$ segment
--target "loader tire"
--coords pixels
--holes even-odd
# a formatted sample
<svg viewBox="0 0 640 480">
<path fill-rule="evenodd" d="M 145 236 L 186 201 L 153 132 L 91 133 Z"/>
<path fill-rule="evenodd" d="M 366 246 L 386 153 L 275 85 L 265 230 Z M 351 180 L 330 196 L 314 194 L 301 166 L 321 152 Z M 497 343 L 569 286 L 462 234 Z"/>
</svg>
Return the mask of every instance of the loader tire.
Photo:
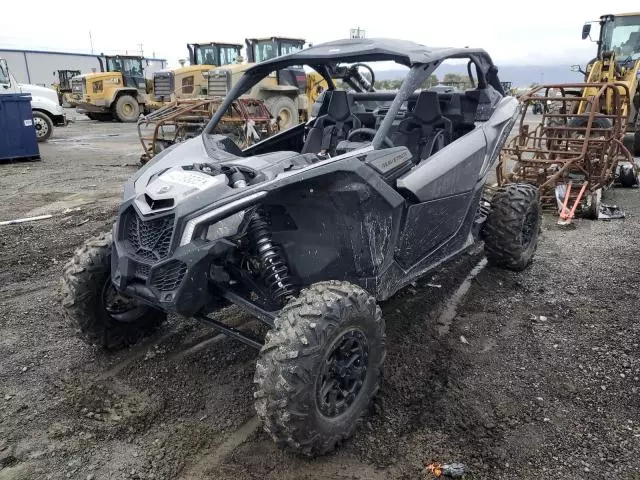
<svg viewBox="0 0 640 480">
<path fill-rule="evenodd" d="M 640 157 L 640 112 L 637 116 L 636 121 L 634 126 L 633 145 L 633 155 L 637 157 Z"/>
<path fill-rule="evenodd" d="M 299 124 L 299 113 L 295 101 L 289 97 L 285 96 L 274 96 L 265 100 L 265 106 L 272 116 L 277 119 L 280 130 L 285 130 Z"/>
<path fill-rule="evenodd" d="M 123 95 L 118 98 L 114 107 L 114 113 L 116 117 L 120 122 L 129 123 L 136 122 L 140 113 L 140 107 L 136 99 L 129 95 Z"/>
<path fill-rule="evenodd" d="M 594 117 L 592 124 L 592 128 L 611 129 L 612 125 L 611 121 L 607 118 L 599 118 L 596 113 L 595 119 Z M 577 127 L 586 128 L 588 123 L 588 118 L 584 117 L 573 117 L 569 122 L 569 127 Z"/>
<path fill-rule="evenodd" d="M 517 271 L 524 270 L 531 262 L 537 248 L 538 238 L 541 228 L 541 207 L 539 191 L 534 185 L 517 183 L 504 185 L 497 190 L 491 201 L 491 209 L 484 228 L 485 251 L 488 263 L 492 265 Z"/>
<path fill-rule="evenodd" d="M 268 332 L 256 366 L 254 382 L 257 386 L 254 396 L 257 415 L 262 420 L 264 429 L 278 445 L 287 450 L 310 457 L 330 452 L 340 442 L 352 436 L 363 416 L 368 410 L 379 388 L 379 380 L 386 353 L 385 325 L 380 309 L 371 295 L 363 289 L 350 283 L 338 281 L 326 281 L 317 283 L 302 291 L 298 298 L 291 301 L 283 308 L 276 320 L 274 329 Z"/>
<path fill-rule="evenodd" d="M 87 343 L 99 345 L 108 350 L 121 348 L 135 343 L 154 331 L 166 318 L 166 314 L 149 306 L 139 304 L 120 295 L 114 303 L 115 288 L 111 282 L 111 261 L 112 233 L 105 233 L 88 241 L 76 251 L 73 257 L 64 267 L 62 283 L 62 302 L 64 314 L 71 324 L 79 329 L 81 338 Z M 118 305 L 118 300 L 124 303 Z"/>
</svg>

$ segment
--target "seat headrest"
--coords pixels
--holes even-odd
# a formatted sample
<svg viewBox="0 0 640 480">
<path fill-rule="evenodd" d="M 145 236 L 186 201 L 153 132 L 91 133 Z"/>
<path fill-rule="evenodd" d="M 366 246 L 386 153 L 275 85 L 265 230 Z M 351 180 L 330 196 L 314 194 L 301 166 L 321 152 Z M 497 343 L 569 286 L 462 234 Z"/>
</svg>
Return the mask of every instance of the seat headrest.
<svg viewBox="0 0 640 480">
<path fill-rule="evenodd" d="M 418 97 L 414 108 L 412 114 L 420 123 L 432 123 L 442 117 L 438 95 L 436 92 L 430 91 L 421 91 Z"/>
<path fill-rule="evenodd" d="M 327 111 L 328 116 L 337 121 L 343 121 L 350 117 L 351 113 L 348 96 L 346 90 L 334 90 L 331 95 Z"/>
</svg>

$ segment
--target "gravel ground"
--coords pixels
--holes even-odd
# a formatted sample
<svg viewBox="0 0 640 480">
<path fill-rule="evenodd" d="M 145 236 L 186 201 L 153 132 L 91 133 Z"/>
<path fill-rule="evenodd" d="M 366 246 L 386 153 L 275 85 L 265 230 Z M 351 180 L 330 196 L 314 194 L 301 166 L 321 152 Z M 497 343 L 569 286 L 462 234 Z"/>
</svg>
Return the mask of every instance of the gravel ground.
<svg viewBox="0 0 640 480">
<path fill-rule="evenodd" d="M 81 342 L 62 316 L 58 293 L 62 265 L 85 239 L 110 227 L 124 180 L 136 170 L 141 151 L 134 125 L 102 124 L 79 117 L 68 128 L 56 129 L 53 139 L 41 146 L 42 162 L 0 164 L 0 220 L 51 213 L 53 218 L 39 222 L 0 227 L 2 254 L 0 290 L 0 479 L 259 479 L 430 479 L 423 466 L 433 461 L 466 463 L 472 479 L 640 479 L 639 360 L 640 331 L 636 319 L 640 246 L 640 201 L 637 190 L 616 190 L 606 193 L 605 201 L 623 206 L 628 217 L 613 221 L 576 221 L 574 229 L 557 228 L 554 217 L 547 214 L 535 263 L 523 274 L 485 267 L 481 250 L 473 251 L 381 305 L 388 327 L 389 349 L 380 401 L 355 436 L 332 454 L 310 461 L 278 450 L 262 430 L 254 414 L 252 398 L 256 352 L 191 321 L 171 318 L 154 337 L 128 350 L 107 354 Z M 258 328 L 252 320 L 233 307 L 219 313 L 220 318 L 246 329 Z"/>
</svg>

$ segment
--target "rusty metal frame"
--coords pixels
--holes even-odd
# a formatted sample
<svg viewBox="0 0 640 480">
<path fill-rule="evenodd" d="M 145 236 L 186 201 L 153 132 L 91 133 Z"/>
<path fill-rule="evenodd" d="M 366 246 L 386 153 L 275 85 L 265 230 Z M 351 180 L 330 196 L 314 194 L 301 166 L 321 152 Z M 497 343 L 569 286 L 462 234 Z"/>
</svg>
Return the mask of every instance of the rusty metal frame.
<svg viewBox="0 0 640 480">
<path fill-rule="evenodd" d="M 137 124 L 138 135 L 144 151 L 140 159 L 143 165 L 157 154 L 156 148 L 159 143 L 166 144 L 173 144 L 196 135 L 201 132 L 222 102 L 223 97 L 210 97 L 208 98 L 186 98 L 176 99 L 159 109 L 152 112 L 139 120 Z M 239 148 L 245 148 L 261 138 L 256 131 L 256 127 L 268 136 L 277 132 L 278 128 L 277 124 L 268 111 L 262 100 L 247 98 L 242 98 L 234 101 L 231 107 L 218 126 L 222 128 L 229 128 L 239 134 Z M 153 134 L 145 134 L 142 129 L 153 128 Z"/>
<path fill-rule="evenodd" d="M 520 97 L 522 109 L 517 133 L 502 150 L 496 170 L 498 184 L 502 185 L 515 180 L 531 183 L 539 187 L 542 200 L 546 204 L 555 203 L 555 186 L 577 178 L 588 184 L 588 192 L 592 193 L 601 188 L 607 188 L 613 183 L 617 164 L 622 156 L 631 162 L 632 158 L 623 141 L 626 127 L 629 97 L 628 86 L 622 82 L 601 83 L 549 84 L 539 85 Z M 534 101 L 543 101 L 543 111 L 541 120 L 532 130 L 526 122 L 528 109 Z M 601 113 L 608 96 L 613 99 L 613 111 Z M 586 88 L 593 88 L 594 95 L 582 96 Z M 584 104 L 588 105 L 585 113 L 577 113 L 579 107 Z M 598 119 L 608 119 L 610 126 L 603 127 Z M 509 162 L 514 162 L 514 168 L 508 172 Z M 575 124 L 576 119 L 584 119 L 579 126 Z M 551 96 L 552 90 L 559 94 Z"/>
</svg>

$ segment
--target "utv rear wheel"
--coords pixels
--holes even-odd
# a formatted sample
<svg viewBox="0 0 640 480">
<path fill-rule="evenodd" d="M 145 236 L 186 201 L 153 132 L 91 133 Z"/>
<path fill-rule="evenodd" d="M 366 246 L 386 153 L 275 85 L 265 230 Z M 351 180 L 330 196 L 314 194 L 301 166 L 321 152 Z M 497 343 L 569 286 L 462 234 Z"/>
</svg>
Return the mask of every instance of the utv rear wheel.
<svg viewBox="0 0 640 480">
<path fill-rule="evenodd" d="M 289 97 L 285 96 L 274 96 L 265 100 L 265 105 L 267 109 L 277 120 L 280 130 L 284 130 L 293 127 L 299 123 L 299 115 L 295 101 Z"/>
<path fill-rule="evenodd" d="M 115 106 L 115 115 L 117 119 L 121 122 L 136 122 L 140 113 L 140 107 L 136 99 L 129 95 L 121 95 L 117 100 Z"/>
<path fill-rule="evenodd" d="M 378 391 L 381 368 L 386 354 L 386 341 L 384 320 L 374 298 L 361 288 L 346 282 L 329 281 L 317 283 L 302 291 L 299 297 L 285 306 L 277 319 L 275 328 L 268 333 L 257 364 L 254 381 L 257 385 L 255 408 L 266 430 L 276 443 L 290 450 L 309 456 L 321 455 L 330 451 L 340 442 L 352 436 L 360 419 L 367 411 L 373 398 Z"/>
<path fill-rule="evenodd" d="M 492 198 L 491 209 L 485 225 L 485 250 L 488 262 L 493 265 L 518 271 L 524 270 L 531 262 L 536 251 L 541 222 L 541 208 L 539 192 L 535 186 L 527 184 L 508 184 L 499 188 Z"/>
<path fill-rule="evenodd" d="M 111 232 L 88 241 L 79 249 L 65 266 L 63 274 L 63 305 L 65 314 L 70 321 L 79 328 L 83 339 L 88 343 L 96 343 L 107 349 L 114 349 L 133 344 L 154 331 L 166 318 L 166 314 L 150 307 L 136 302 L 117 293 L 111 281 L 110 269 L 112 241 Z"/>
</svg>

